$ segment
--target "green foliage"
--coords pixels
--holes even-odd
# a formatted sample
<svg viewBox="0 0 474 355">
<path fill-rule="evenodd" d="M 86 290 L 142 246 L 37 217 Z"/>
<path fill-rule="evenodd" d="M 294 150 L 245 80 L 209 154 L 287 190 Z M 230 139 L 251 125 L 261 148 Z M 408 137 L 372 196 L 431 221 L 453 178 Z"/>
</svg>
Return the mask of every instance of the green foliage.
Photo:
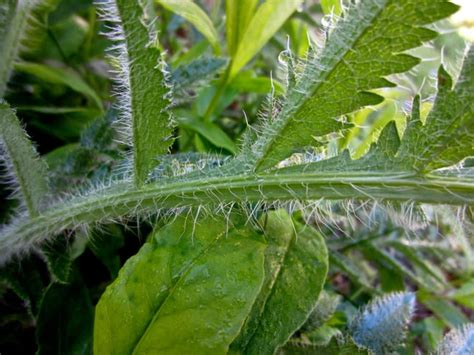
<svg viewBox="0 0 474 355">
<path fill-rule="evenodd" d="M 345 15 L 329 33 L 327 43 L 321 52 L 310 57 L 302 74 L 296 85 L 287 95 L 285 102 L 276 117 L 272 117 L 263 129 L 263 133 L 255 143 L 255 169 L 261 171 L 272 167 L 299 149 L 312 144 L 315 137 L 321 137 L 348 126 L 339 117 L 368 105 L 376 105 L 384 99 L 368 91 L 377 88 L 394 86 L 383 77 L 390 74 L 404 72 L 419 63 L 418 59 L 406 54 L 399 54 L 435 37 L 436 33 L 421 26 L 425 25 L 445 17 L 456 11 L 457 6 L 445 1 L 420 1 L 415 5 L 409 0 L 395 2 L 374 0 L 361 2 L 356 6 L 349 7 Z M 404 36 L 402 40 L 399 34 L 409 32 L 411 36 Z"/>
<path fill-rule="evenodd" d="M 322 8 L 325 14 L 333 14 L 339 16 L 342 12 L 342 7 L 341 0 L 322 0 L 321 3 Z"/>
<path fill-rule="evenodd" d="M 14 185 L 21 197 L 19 197 L 21 201 L 26 207 L 30 216 L 36 216 L 44 207 L 46 198 L 48 193 L 47 172 L 47 167 L 39 157 L 14 112 L 5 102 L 0 102 L 0 142 L 1 154 L 0 158 L 8 171 Z"/>
<path fill-rule="evenodd" d="M 165 81 L 164 70 L 157 35 L 152 25 L 153 18 L 149 18 L 146 6 L 147 0 L 143 3 L 111 0 L 101 5 L 104 13 L 104 20 L 112 22 L 116 26 L 111 35 L 111 39 L 117 42 L 117 55 L 115 64 L 117 72 L 119 107 L 127 131 L 125 140 L 130 140 L 133 149 L 134 175 L 135 185 L 140 186 L 145 182 L 151 170 L 157 163 L 157 156 L 168 152 L 171 141 L 171 126 L 170 117 L 167 111 L 168 101 L 167 97 L 168 87 Z"/>
<path fill-rule="evenodd" d="M 2 39 L 0 47 L 1 58 L 0 63 L 0 98 L 4 96 L 7 85 L 9 79 L 13 68 L 13 64 L 17 57 L 21 43 L 21 41 L 26 31 L 28 17 L 30 16 L 34 7 L 34 0 L 19 2 L 15 0 L 8 0 L 2 2 L 0 9 L 0 23 Z"/>
<path fill-rule="evenodd" d="M 22 62 L 15 65 L 15 70 L 19 72 L 31 74 L 46 82 L 65 85 L 78 92 L 83 94 L 87 97 L 91 98 L 100 110 L 102 107 L 102 101 L 92 88 L 88 84 L 84 82 L 78 74 L 73 71 L 62 68 L 55 68 L 48 66 L 34 63 Z"/>
<path fill-rule="evenodd" d="M 284 214 L 280 213 L 275 215 L 270 214 L 266 223 L 270 229 L 266 233 L 273 234 L 272 228 L 276 233 L 270 238 L 270 245 L 283 242 L 275 239 L 288 240 L 288 236 L 295 230 L 295 234 L 286 247 L 271 248 L 267 252 L 266 280 L 261 293 L 248 320 L 241 339 L 237 343 L 241 351 L 252 354 L 273 354 L 277 348 L 285 344 L 289 338 L 305 321 L 316 304 L 327 274 L 327 253 L 324 241 L 321 235 L 309 227 L 305 227 L 297 222 L 293 225 L 292 221 Z M 301 292 L 297 293 L 293 291 L 301 286 Z M 256 316 L 257 320 L 251 319 Z"/>
<path fill-rule="evenodd" d="M 228 232 L 225 219 L 214 220 L 209 218 L 192 223 L 184 218 L 178 218 L 172 223 L 152 234 L 148 243 L 143 246 L 139 253 L 128 261 L 113 284 L 108 288 L 97 306 L 94 349 L 96 353 L 106 353 L 127 354 L 131 352 L 176 353 L 190 352 L 203 353 L 209 352 L 224 353 L 237 334 L 258 292 L 264 277 L 263 266 L 264 243 L 260 236 L 248 228 L 240 228 Z"/>
<path fill-rule="evenodd" d="M 82 280 L 75 280 L 71 284 L 67 285 L 53 283 L 46 289 L 41 302 L 37 320 L 37 332 L 38 354 L 59 354 L 63 353 L 72 354 L 90 354 L 92 349 L 92 343 L 93 315 L 94 313 L 88 290 Z"/>
<path fill-rule="evenodd" d="M 283 0 L 268 0 L 258 7 L 250 20 L 248 20 L 248 13 L 246 13 L 241 21 L 249 25 L 243 26 L 236 30 L 236 26 L 241 25 L 235 21 L 226 28 L 230 33 L 228 36 L 228 41 L 232 38 L 230 48 L 236 48 L 235 52 L 232 56 L 232 63 L 229 70 L 229 78 L 233 79 L 237 74 L 274 34 L 303 1 L 301 0 L 293 0 L 289 1 Z M 235 18 L 241 11 L 239 5 L 229 6 L 231 18 Z M 255 5 L 252 1 L 249 5 L 250 9 L 244 10 L 251 12 Z M 245 32 L 241 36 L 238 31 L 242 31 L 243 28 Z M 248 2 L 244 2 L 241 6 L 246 6 Z M 235 38 L 240 39 L 237 43 Z"/>
<path fill-rule="evenodd" d="M 438 351 L 439 354 L 447 354 L 451 355 L 466 354 L 472 353 L 474 350 L 474 324 L 471 323 L 460 328 L 451 330 L 444 338 L 440 344 Z"/>
<path fill-rule="evenodd" d="M 471 346 L 473 252 L 470 243 L 474 220 L 473 128 L 474 106 L 473 48 L 465 50 L 461 66 L 460 40 L 445 19 L 458 8 L 447 0 L 279 1 L 231 1 L 99 0 L 100 23 L 90 0 L 33 2 L 8 0 L 0 5 L 0 90 L 10 104 L 0 103 L 2 158 L 8 178 L 0 190 L 17 188 L 18 201 L 2 201 L 0 239 L 1 332 L 0 347 L 14 353 L 164 353 L 269 354 L 282 353 L 374 354 L 430 352 L 461 353 Z M 18 349 L 26 332 L 36 335 L 37 349 Z M 32 146 L 16 115 L 24 122 L 42 156 Z M 7 343 L 17 325 L 26 330 L 15 335 L 16 349 Z M 19 50 L 32 39 L 40 44 L 32 50 Z M 18 301 L 30 306 L 28 317 L 21 313 Z M 39 24 L 31 34 L 30 18 Z M 446 330 L 457 328 L 441 340 Z M 109 76 L 116 80 L 112 91 Z M 413 317 L 416 294 L 417 316 Z"/>
<path fill-rule="evenodd" d="M 394 293 L 374 300 L 361 312 L 353 319 L 350 326 L 350 330 L 355 341 L 358 344 L 372 350 L 376 354 L 384 354 L 393 352 L 403 343 L 406 333 L 407 327 L 413 314 L 415 306 L 415 295 L 410 293 Z"/>
<path fill-rule="evenodd" d="M 191 0 L 156 0 L 157 3 L 183 17 L 191 23 L 200 31 L 213 47 L 216 53 L 220 52 L 219 40 L 218 39 L 217 32 L 212 22 L 203 10 Z"/>
<path fill-rule="evenodd" d="M 438 95 L 433 108 L 427 117 L 425 125 L 422 125 L 419 112 L 419 102 L 414 103 L 414 113 L 408 124 L 402 146 L 399 155 L 400 159 L 418 170 L 424 171 L 452 165 L 457 163 L 467 156 L 474 154 L 474 148 L 472 144 L 472 130 L 474 111 L 473 97 L 474 67 L 474 47 L 471 47 L 468 53 L 460 76 L 454 88 L 451 78 L 444 68 L 440 68 L 438 75 Z M 457 144 L 452 145 L 453 139 Z"/>
</svg>

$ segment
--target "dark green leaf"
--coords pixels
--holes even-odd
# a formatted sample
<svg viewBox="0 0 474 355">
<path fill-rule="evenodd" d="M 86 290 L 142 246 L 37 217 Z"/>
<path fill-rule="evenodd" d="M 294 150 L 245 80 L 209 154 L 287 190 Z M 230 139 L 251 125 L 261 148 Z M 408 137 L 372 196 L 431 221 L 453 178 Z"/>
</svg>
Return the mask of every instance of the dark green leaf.
<svg viewBox="0 0 474 355">
<path fill-rule="evenodd" d="M 88 291 L 84 283 L 80 280 L 76 280 L 75 282 L 69 285 L 65 285 L 53 283 L 48 287 L 42 299 L 37 321 L 37 331 L 36 335 L 38 346 L 38 355 L 61 354 L 92 354 L 92 345 L 93 323 L 94 312 Z"/>
<path fill-rule="evenodd" d="M 259 303 L 264 307 L 260 311 L 258 323 L 252 335 L 247 337 L 242 344 L 248 344 L 239 350 L 249 354 L 271 354 L 286 343 L 293 333 L 302 326 L 316 305 L 325 280 L 328 269 L 328 259 L 326 246 L 323 237 L 313 229 L 296 221 L 292 221 L 290 217 L 281 212 L 274 216 L 270 216 L 267 223 L 277 223 L 280 227 L 274 232 L 285 235 L 294 229 L 296 233 L 294 238 L 288 246 L 283 262 L 279 269 L 272 269 L 276 278 L 270 292 L 263 288 L 263 296 L 268 297 L 266 301 Z"/>
<path fill-rule="evenodd" d="M 93 100 L 98 108 L 102 108 L 102 101 L 96 92 L 75 72 L 72 69 L 47 66 L 42 64 L 34 63 L 23 62 L 15 64 L 15 70 L 35 76 L 41 80 L 49 83 L 66 85 L 73 90 L 83 94 Z"/>
</svg>

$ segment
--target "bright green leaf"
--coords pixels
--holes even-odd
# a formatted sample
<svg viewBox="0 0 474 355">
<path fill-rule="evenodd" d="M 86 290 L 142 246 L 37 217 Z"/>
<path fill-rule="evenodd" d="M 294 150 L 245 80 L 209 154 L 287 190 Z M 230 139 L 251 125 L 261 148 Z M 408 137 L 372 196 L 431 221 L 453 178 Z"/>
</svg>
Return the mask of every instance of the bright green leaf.
<svg viewBox="0 0 474 355">
<path fill-rule="evenodd" d="M 474 96 L 474 47 L 472 45 L 465 58 L 462 71 L 456 85 L 452 89 L 452 79 L 443 67 L 440 67 L 438 74 L 438 93 L 434 106 L 428 116 L 424 126 L 421 121 L 419 111 L 419 97 L 415 100 L 413 113 L 405 132 L 402 146 L 400 148 L 399 159 L 417 170 L 430 170 L 451 165 L 457 163 L 468 155 L 474 155 L 474 100 L 471 100 Z"/>
<path fill-rule="evenodd" d="M 474 310 L 474 279 L 471 280 L 465 283 L 457 290 L 451 295 L 452 299 L 461 304 Z"/>
<path fill-rule="evenodd" d="M 188 219 L 179 216 L 175 221 L 153 233 L 148 243 L 144 245 L 138 254 L 127 261 L 116 280 L 106 291 L 99 302 L 96 313 L 94 351 L 99 354 L 112 353 L 116 354 L 145 353 L 161 354 L 208 353 L 225 353 L 229 345 L 236 336 L 260 289 L 264 276 L 263 263 L 265 244 L 260 241 L 261 237 L 249 227 L 237 227 L 227 231 L 227 221 L 223 218 Z"/>
<path fill-rule="evenodd" d="M 190 118 L 191 117 L 186 118 L 182 117 L 177 120 L 181 125 L 189 129 L 196 131 L 216 146 L 227 150 L 233 154 L 237 154 L 237 148 L 235 144 L 232 140 L 217 124 L 210 122 L 206 122 L 202 120 Z"/>
<path fill-rule="evenodd" d="M 201 8 L 191 0 L 154 0 L 167 9 L 186 19 L 195 26 L 198 31 L 202 33 L 205 38 L 210 42 L 216 52 L 219 53 L 220 50 L 218 34 L 211 20 Z"/>
<path fill-rule="evenodd" d="M 337 16 L 341 15 L 342 11 L 342 7 L 341 0 L 321 0 L 321 4 L 324 14 L 328 15 L 329 14 L 333 14 Z"/>
<path fill-rule="evenodd" d="M 276 95 L 283 95 L 285 91 L 285 87 L 279 82 L 275 80 L 272 81 L 270 78 L 261 76 L 253 77 L 251 72 L 242 72 L 237 76 L 235 77 L 229 85 L 232 88 L 240 92 L 251 92 L 263 94 L 268 94 L 274 89 Z"/>
<path fill-rule="evenodd" d="M 248 28 L 248 26 L 255 12 L 256 7 L 260 0 L 241 0 L 237 1 L 233 0 L 226 0 L 226 30 L 228 51 L 230 56 L 233 57 L 244 34 Z"/>
<path fill-rule="evenodd" d="M 260 50 L 267 42 L 271 38 L 298 7 L 302 2 L 302 0 L 266 0 L 257 10 L 254 14 L 244 34 L 242 35 L 236 50 L 232 58 L 232 62 L 230 70 L 229 79 L 233 79 L 236 75 Z M 232 14 L 238 13 L 233 10 Z"/>
</svg>

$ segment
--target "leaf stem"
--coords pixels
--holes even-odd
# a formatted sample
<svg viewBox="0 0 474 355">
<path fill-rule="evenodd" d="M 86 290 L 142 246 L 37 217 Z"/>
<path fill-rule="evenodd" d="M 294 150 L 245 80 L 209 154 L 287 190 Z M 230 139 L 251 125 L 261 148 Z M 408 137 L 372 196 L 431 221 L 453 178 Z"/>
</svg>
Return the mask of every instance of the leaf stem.
<svg viewBox="0 0 474 355">
<path fill-rule="evenodd" d="M 419 177 L 410 172 L 402 173 L 350 173 L 345 174 L 323 173 L 305 173 L 220 176 L 209 178 L 200 177 L 176 182 L 163 183 L 162 181 L 136 188 L 130 183 L 118 183 L 101 191 L 96 191 L 88 196 L 78 198 L 57 205 L 35 218 L 20 220 L 0 231 L 0 261 L 8 259 L 10 255 L 22 252 L 27 247 L 43 241 L 49 236 L 85 224 L 104 221 L 130 215 L 155 213 L 161 209 L 169 209 L 188 206 L 209 205 L 263 201 L 317 200 L 322 199 L 340 200 L 345 199 L 412 201 L 437 204 L 474 205 L 474 180 L 459 181 L 456 177 L 434 176 Z"/>
</svg>

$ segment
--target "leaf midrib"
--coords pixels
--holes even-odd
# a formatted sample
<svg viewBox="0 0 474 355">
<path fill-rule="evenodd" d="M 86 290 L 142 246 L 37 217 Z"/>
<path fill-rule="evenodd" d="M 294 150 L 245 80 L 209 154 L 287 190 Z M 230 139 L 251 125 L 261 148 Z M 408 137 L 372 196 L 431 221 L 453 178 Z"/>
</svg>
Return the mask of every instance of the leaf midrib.
<svg viewBox="0 0 474 355">
<path fill-rule="evenodd" d="M 131 353 L 132 355 L 137 354 L 136 351 L 140 346 L 144 338 L 145 338 L 154 322 L 158 319 L 161 311 L 169 299 L 170 295 L 174 292 L 177 286 L 185 275 L 187 275 L 192 268 L 195 264 L 195 262 L 208 252 L 212 248 L 213 248 L 220 239 L 225 232 L 225 231 L 219 233 L 211 243 L 199 253 L 195 256 L 185 269 L 176 277 L 177 280 L 171 288 L 168 293 L 165 299 L 161 304 L 157 305 L 153 311 L 154 316 L 150 320 L 147 324 L 145 330 L 140 338 L 134 345 Z"/>
<path fill-rule="evenodd" d="M 388 5 L 393 0 L 386 0 L 386 2 L 372 17 L 371 21 L 367 25 L 358 35 L 353 38 L 352 45 L 348 47 L 348 49 L 340 55 L 335 65 L 329 71 L 325 71 L 315 87 L 310 92 L 298 97 L 296 103 L 291 106 L 288 111 L 282 110 L 283 113 L 295 115 L 301 107 L 310 97 L 314 96 L 321 86 L 325 83 L 325 79 L 329 77 L 339 66 L 341 62 L 352 49 L 360 40 L 364 36 L 368 29 L 372 27 L 374 22 L 378 19 L 380 13 L 384 11 Z M 256 170 L 258 170 L 264 159 L 272 148 L 278 136 L 273 136 L 269 143 L 265 144 L 261 157 L 257 157 Z M 282 132 L 291 123 L 291 118 L 284 121 L 278 132 Z M 297 92 L 301 89 L 299 86 L 292 91 Z"/>
</svg>

